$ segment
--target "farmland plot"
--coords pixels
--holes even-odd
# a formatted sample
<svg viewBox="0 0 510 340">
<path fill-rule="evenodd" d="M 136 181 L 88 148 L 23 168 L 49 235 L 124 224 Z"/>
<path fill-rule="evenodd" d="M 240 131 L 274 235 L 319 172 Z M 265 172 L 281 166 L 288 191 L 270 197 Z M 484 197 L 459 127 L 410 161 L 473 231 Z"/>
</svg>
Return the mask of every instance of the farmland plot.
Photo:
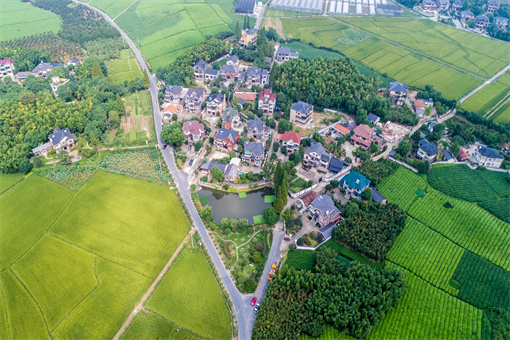
<svg viewBox="0 0 510 340">
<path fill-rule="evenodd" d="M 415 194 L 419 190 L 424 190 L 428 187 L 426 181 L 421 177 L 408 170 L 403 167 L 399 167 L 394 173 L 383 181 L 378 188 L 381 193 L 390 201 L 398 204 L 403 209 L 407 211 L 415 201 L 420 198 Z"/>
<path fill-rule="evenodd" d="M 108 67 L 108 75 L 114 82 L 123 83 L 127 80 L 128 81 L 132 80 L 136 78 L 142 79 L 142 73 L 136 60 L 136 59 L 130 50 L 122 50 L 120 53 L 120 58 L 115 60 L 110 61 L 107 63 Z"/>
<path fill-rule="evenodd" d="M 289 266 L 294 268 L 298 270 L 313 270 L 315 266 L 316 260 L 316 253 L 310 250 L 295 250 L 289 252 L 287 256 L 286 263 Z"/>
</svg>

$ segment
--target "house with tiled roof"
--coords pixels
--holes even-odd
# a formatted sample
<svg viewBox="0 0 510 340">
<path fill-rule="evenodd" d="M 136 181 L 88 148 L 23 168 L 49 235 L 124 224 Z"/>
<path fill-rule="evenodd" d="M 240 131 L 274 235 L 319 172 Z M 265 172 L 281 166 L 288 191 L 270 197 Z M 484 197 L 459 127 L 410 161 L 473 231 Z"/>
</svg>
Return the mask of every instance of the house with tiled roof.
<svg viewBox="0 0 510 340">
<path fill-rule="evenodd" d="M 372 200 L 375 202 L 379 202 L 383 205 L 385 205 L 387 202 L 386 198 L 373 186 L 371 187 L 372 193 Z"/>
<path fill-rule="evenodd" d="M 244 29 L 243 28 L 241 37 L 239 43 L 242 46 L 246 47 L 250 45 L 255 45 L 257 38 L 257 32 L 259 32 L 255 29 Z"/>
<path fill-rule="evenodd" d="M 346 192 L 346 197 L 348 198 L 351 196 L 356 198 L 360 198 L 365 189 L 369 187 L 371 181 L 369 180 L 363 175 L 356 171 L 352 171 L 340 179 L 339 184 L 343 187 Z"/>
<path fill-rule="evenodd" d="M 499 154 L 497 150 L 483 146 L 479 146 L 473 155 L 472 160 L 479 165 L 486 167 L 500 168 L 501 165 L 504 158 L 503 156 Z"/>
<path fill-rule="evenodd" d="M 305 125 L 311 120 L 313 112 L 313 105 L 307 103 L 302 101 L 299 101 L 291 105 L 290 112 L 290 120 L 292 123 L 299 124 L 303 126 Z"/>
<path fill-rule="evenodd" d="M 182 131 L 186 140 L 193 143 L 204 138 L 205 134 L 205 128 L 203 124 L 195 120 L 190 120 L 192 121 L 184 122 L 182 127 Z"/>
<path fill-rule="evenodd" d="M 464 21 L 471 19 L 475 19 L 473 18 L 475 17 L 473 12 L 469 10 L 466 10 L 461 12 L 461 20 Z"/>
<path fill-rule="evenodd" d="M 5 77 L 12 74 L 15 68 L 14 67 L 13 60 L 11 59 L 1 59 L 0 62 L 0 80 L 1 80 Z"/>
<path fill-rule="evenodd" d="M 235 147 L 237 150 L 237 143 L 239 139 L 239 132 L 230 129 L 220 128 L 218 133 L 215 136 L 215 144 L 218 149 L 225 151 L 233 151 Z"/>
<path fill-rule="evenodd" d="M 238 97 L 238 98 L 243 100 L 244 101 L 255 101 L 257 93 L 255 92 L 235 92 L 234 95 L 234 97 Z"/>
<path fill-rule="evenodd" d="M 422 160 L 431 162 L 436 158 L 438 150 L 436 145 L 432 143 L 431 143 L 425 139 L 423 139 L 419 141 L 419 149 L 417 150 L 417 154 L 418 158 L 422 159 Z"/>
<path fill-rule="evenodd" d="M 311 166 L 324 169 L 328 168 L 331 158 L 331 154 L 325 150 L 320 142 L 314 142 L 312 139 L 312 144 L 305 150 L 303 158 L 303 164 L 307 166 Z"/>
<path fill-rule="evenodd" d="M 342 160 L 335 157 L 332 157 L 332 158 L 329 165 L 329 171 L 333 173 L 338 173 L 344 171 L 345 171 L 351 167 L 351 165 Z"/>
<path fill-rule="evenodd" d="M 458 156 L 458 160 L 462 162 L 464 162 L 470 160 L 469 154 L 462 148 L 460 148 Z"/>
<path fill-rule="evenodd" d="M 436 1 L 430 0 L 423 0 L 421 4 L 421 8 L 422 7 L 424 11 L 434 11 L 437 9 L 437 5 Z"/>
<path fill-rule="evenodd" d="M 436 0 L 437 8 L 440 11 L 445 11 L 449 9 L 450 5 L 450 4 L 449 0 Z"/>
<path fill-rule="evenodd" d="M 256 166 L 261 166 L 263 162 L 264 158 L 265 149 L 263 143 L 259 142 L 245 142 L 244 145 L 244 149 L 242 157 L 242 160 Z"/>
<path fill-rule="evenodd" d="M 265 122 L 258 118 L 254 120 L 248 120 L 246 128 L 246 132 L 249 138 L 262 139 L 265 137 Z"/>
<path fill-rule="evenodd" d="M 204 76 L 206 81 L 212 82 L 220 76 L 220 71 L 218 70 L 208 68 L 207 70 L 206 68 L 205 74 Z"/>
<path fill-rule="evenodd" d="M 195 63 L 193 67 L 194 73 L 194 79 L 197 80 L 203 80 L 205 77 L 205 73 L 207 68 L 207 64 L 202 58 Z"/>
<path fill-rule="evenodd" d="M 268 83 L 269 81 L 268 70 L 259 68 L 257 67 L 249 67 L 246 72 L 246 76 L 245 83 L 250 86 L 253 85 L 257 85 L 262 86 Z"/>
<path fill-rule="evenodd" d="M 416 99 L 413 103 L 413 107 L 415 111 L 415 113 L 419 116 L 417 117 L 423 118 L 425 115 L 426 108 L 433 105 L 433 102 L 430 100 L 426 101 L 421 99 Z"/>
<path fill-rule="evenodd" d="M 372 113 L 368 113 L 367 118 L 370 122 L 371 123 L 375 125 L 376 124 L 380 121 L 380 117 Z"/>
<path fill-rule="evenodd" d="M 299 151 L 301 138 L 302 138 L 301 134 L 293 132 L 287 131 L 286 131 L 282 134 L 278 134 L 276 138 L 282 145 L 286 147 L 288 155 L 294 152 Z"/>
<path fill-rule="evenodd" d="M 276 93 L 272 93 L 270 89 L 264 89 L 263 91 L 258 94 L 258 109 L 263 111 L 264 115 L 273 115 L 275 107 L 276 107 L 276 99 L 277 95 Z"/>
<path fill-rule="evenodd" d="M 180 102 L 187 91 L 188 90 L 180 86 L 174 85 L 170 85 L 166 86 L 165 91 L 163 97 L 164 100 L 169 102 L 173 104 L 177 104 Z"/>
<path fill-rule="evenodd" d="M 224 110 L 224 112 L 222 116 L 222 121 L 221 128 L 231 129 L 234 127 L 238 127 L 240 124 L 240 117 L 238 111 L 232 108 L 233 107 L 229 107 Z"/>
<path fill-rule="evenodd" d="M 464 4 L 465 3 L 461 0 L 455 0 L 452 5 L 452 8 L 457 11 L 463 8 Z"/>
<path fill-rule="evenodd" d="M 500 17 L 494 17 L 494 26 L 495 24 L 498 28 L 499 29 L 504 29 L 508 27 L 508 18 Z"/>
<path fill-rule="evenodd" d="M 360 124 L 354 129 L 353 134 L 350 139 L 357 145 L 361 146 L 362 148 L 367 149 L 372 143 L 374 139 L 374 133 L 373 135 L 374 130 L 367 125 L 364 124 Z"/>
<path fill-rule="evenodd" d="M 402 106 L 404 103 L 407 97 L 408 91 L 408 85 L 397 81 L 393 82 L 389 82 L 389 96 L 394 99 L 393 100 L 396 106 Z"/>
<path fill-rule="evenodd" d="M 76 146 L 78 139 L 74 134 L 70 132 L 69 128 L 59 129 L 61 128 L 55 128 L 51 134 L 48 137 L 52 146 L 54 150 L 58 153 L 63 150 L 64 151 L 69 151 Z"/>
<path fill-rule="evenodd" d="M 225 96 L 220 93 L 216 93 L 218 94 L 213 94 L 208 97 L 206 107 L 206 111 L 208 114 L 215 115 L 219 115 L 223 114 L 223 110 L 225 109 Z"/>
<path fill-rule="evenodd" d="M 229 57 L 226 63 L 228 65 L 236 66 L 238 67 L 240 63 L 240 62 L 239 58 L 235 55 L 233 55 Z"/>
<path fill-rule="evenodd" d="M 479 15 L 475 17 L 476 24 L 476 28 L 482 31 L 483 31 L 489 26 L 490 22 L 489 18 L 485 15 Z"/>
<path fill-rule="evenodd" d="M 220 72 L 222 80 L 229 82 L 234 82 L 236 79 L 238 75 L 238 70 L 239 72 L 238 66 L 230 64 L 226 64 L 221 68 Z"/>
<path fill-rule="evenodd" d="M 340 211 L 335 205 L 331 197 L 325 195 L 321 195 L 314 199 L 308 208 L 310 218 L 313 224 L 318 223 L 322 228 L 330 224 L 335 224 L 339 222 L 341 217 L 340 215 Z"/>
<path fill-rule="evenodd" d="M 46 76 L 50 73 L 53 68 L 52 64 L 48 63 L 41 62 L 32 70 L 32 74 L 37 77 Z"/>
<path fill-rule="evenodd" d="M 302 196 L 298 198 L 297 203 L 298 207 L 305 209 L 308 208 L 311 203 L 318 197 L 318 193 L 316 191 L 310 190 Z"/>
<path fill-rule="evenodd" d="M 80 63 L 81 63 L 81 60 L 77 58 L 72 58 L 67 62 L 67 66 L 75 66 Z"/>
<path fill-rule="evenodd" d="M 38 157 L 40 156 L 47 157 L 48 151 L 49 153 L 52 149 L 52 145 L 51 142 L 47 142 L 38 146 L 37 147 L 32 149 L 33 154 Z"/>
<path fill-rule="evenodd" d="M 332 133 L 337 134 L 342 135 L 342 136 L 347 134 L 351 132 L 350 131 L 345 125 L 338 123 L 334 125 Z"/>
<path fill-rule="evenodd" d="M 290 47 L 284 47 L 280 46 L 277 51 L 276 58 L 276 60 L 282 62 L 287 61 L 291 59 L 296 59 L 299 57 L 299 53 L 297 52 L 291 52 L 291 51 Z"/>
<path fill-rule="evenodd" d="M 186 93 L 184 97 L 183 96 L 184 107 L 186 110 L 197 113 L 197 112 L 201 110 L 201 106 L 205 99 L 205 93 L 203 89 L 197 88 L 190 88 Z"/>
<path fill-rule="evenodd" d="M 177 113 L 181 113 L 183 109 L 183 105 L 179 104 L 168 104 L 163 111 L 164 113 L 168 113 L 172 114 Z"/>
<path fill-rule="evenodd" d="M 488 0 L 487 3 L 486 7 L 487 13 L 494 13 L 498 11 L 500 7 L 500 5 L 498 1 L 496 0 Z"/>
</svg>

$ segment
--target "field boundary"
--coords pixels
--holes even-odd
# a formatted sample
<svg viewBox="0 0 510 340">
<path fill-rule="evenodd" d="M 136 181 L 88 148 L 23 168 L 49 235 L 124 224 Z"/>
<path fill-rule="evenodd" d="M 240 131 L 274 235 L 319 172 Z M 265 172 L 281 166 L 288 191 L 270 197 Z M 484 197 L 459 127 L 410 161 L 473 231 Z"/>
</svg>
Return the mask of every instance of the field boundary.
<svg viewBox="0 0 510 340">
<path fill-rule="evenodd" d="M 5 295 L 1 283 L 0 286 L 0 292 L 2 296 L 1 297 L 4 304 L 4 309 L 6 317 L 7 326 L 9 335 L 9 338 L 12 339 L 11 329 L 9 321 L 9 316 L 6 303 Z"/>
<path fill-rule="evenodd" d="M 114 21 L 120 16 L 123 14 L 132 6 L 138 1 L 140 0 L 134 0 L 132 3 L 123 10 L 116 16 L 113 19 L 112 17 L 112 21 Z"/>
<path fill-rule="evenodd" d="M 28 175 L 24 177 L 19 181 L 15 183 L 9 187 L 1 193 L 0 192 L 0 196 L 2 196 L 6 193 L 13 189 L 16 186 L 25 180 L 28 176 Z M 32 172 L 28 173 L 31 174 L 32 174 Z"/>
</svg>

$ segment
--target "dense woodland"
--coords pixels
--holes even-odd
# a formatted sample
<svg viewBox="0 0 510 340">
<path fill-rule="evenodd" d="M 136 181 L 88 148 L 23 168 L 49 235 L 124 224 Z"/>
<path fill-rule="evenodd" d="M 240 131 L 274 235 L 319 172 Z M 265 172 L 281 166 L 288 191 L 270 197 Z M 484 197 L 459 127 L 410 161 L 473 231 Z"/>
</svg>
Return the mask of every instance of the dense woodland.
<svg viewBox="0 0 510 340">
<path fill-rule="evenodd" d="M 333 229 L 333 238 L 338 241 L 347 244 L 348 246 L 374 260 L 379 261 L 383 260 L 386 254 L 393 244 L 394 240 L 403 229 L 405 224 L 406 216 L 405 212 L 396 204 L 390 203 L 382 206 L 379 202 L 353 201 L 342 207 L 342 213 L 346 219 Z"/>
<path fill-rule="evenodd" d="M 336 251 L 329 248 L 322 248 L 317 255 L 315 272 L 295 270 L 286 266 L 282 267 L 272 281 L 255 322 L 252 335 L 254 339 L 297 339 L 302 332 L 317 337 L 323 332 L 324 326 L 328 324 L 357 338 L 364 338 L 384 315 L 392 307 L 398 302 L 404 291 L 404 282 L 403 277 L 399 271 L 391 271 L 384 269 L 380 272 L 368 266 L 354 261 L 348 264 L 338 262 Z"/>
<path fill-rule="evenodd" d="M 393 109 L 391 99 L 376 97 L 376 92 L 379 86 L 379 79 L 364 77 L 349 60 L 340 58 L 317 58 L 313 60 L 298 59 L 289 61 L 281 65 L 275 65 L 271 73 L 271 81 L 274 85 L 272 90 L 277 92 L 277 101 L 282 111 L 287 112 L 294 101 L 302 100 L 314 105 L 316 110 L 320 111 L 324 108 L 339 109 L 355 116 L 357 124 L 368 123 L 367 114 L 371 112 L 381 117 L 383 121 L 389 120 L 406 125 L 416 125 L 419 119 L 407 106 Z"/>
</svg>

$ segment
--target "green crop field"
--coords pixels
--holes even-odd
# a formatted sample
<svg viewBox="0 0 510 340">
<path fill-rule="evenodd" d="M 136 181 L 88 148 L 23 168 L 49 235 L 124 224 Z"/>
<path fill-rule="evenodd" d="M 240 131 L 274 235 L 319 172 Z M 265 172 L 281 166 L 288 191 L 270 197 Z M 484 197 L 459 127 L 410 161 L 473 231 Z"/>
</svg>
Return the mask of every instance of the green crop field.
<svg viewBox="0 0 510 340">
<path fill-rule="evenodd" d="M 394 244 L 386 256 L 388 260 L 397 264 L 435 286 L 440 288 L 453 295 L 457 295 L 458 290 L 450 285 L 450 281 L 464 253 L 464 249 L 458 246 L 436 232 L 426 227 L 412 218 L 407 218 L 406 225 L 404 231 L 398 236 Z"/>
<path fill-rule="evenodd" d="M 59 31 L 61 23 L 61 19 L 55 14 L 33 6 L 28 2 L 22 2 L 19 0 L 2 0 L 0 7 L 0 27 L 1 25 L 0 41 L 6 41 L 36 34 L 47 32 L 57 33 Z"/>
<path fill-rule="evenodd" d="M 292 19 L 281 19 L 283 30 L 287 38 L 298 38 L 307 43 L 328 47 L 356 60 L 380 73 L 386 73 L 392 78 L 422 88 L 428 84 L 432 84 L 448 98 L 458 99 L 482 83 L 482 78 L 488 78 L 510 63 L 510 44 L 485 38 L 477 35 L 453 29 L 428 20 L 406 19 L 362 18 L 294 18 Z M 487 54 L 480 54 L 479 50 Z M 485 48 L 491 48 L 486 52 Z"/>
<path fill-rule="evenodd" d="M 402 299 L 394 308 L 389 311 L 369 335 L 368 339 L 481 339 L 482 334 L 482 311 L 436 288 L 409 272 L 401 268 L 405 275 L 406 291 Z M 387 264 L 392 269 L 399 268 L 397 265 Z"/>
<path fill-rule="evenodd" d="M 187 49 L 204 41 L 207 36 L 214 35 L 221 32 L 233 30 L 237 21 L 242 25 L 244 17 L 234 14 L 234 4 L 228 0 L 207 0 L 185 1 L 173 0 L 165 2 L 150 0 L 140 0 L 131 5 L 132 1 L 124 0 L 92 0 L 91 4 L 105 11 L 111 17 L 117 17 L 115 21 L 130 37 L 134 41 L 139 44 L 144 55 L 153 69 L 166 66 Z"/>
<path fill-rule="evenodd" d="M 0 194 L 2 193 L 23 179 L 22 175 L 18 173 L 14 174 L 0 174 Z"/>
<path fill-rule="evenodd" d="M 510 271 L 510 225 L 495 217 L 483 209 L 474 204 L 451 198 L 430 187 L 425 182 L 422 177 L 402 167 L 382 182 L 379 188 L 381 193 L 390 201 L 401 205 L 408 214 L 426 226 L 439 233 L 455 243 L 505 269 Z M 427 192 L 424 197 L 418 198 L 415 193 L 417 189 L 423 189 Z M 445 203 L 449 201 L 453 204 L 453 208 L 445 208 Z"/>
<path fill-rule="evenodd" d="M 286 261 L 285 263 L 289 266 L 294 268 L 298 270 L 313 270 L 315 266 L 316 258 L 316 253 L 311 250 L 296 250 L 290 251 L 287 255 Z"/>
<path fill-rule="evenodd" d="M 112 338 L 134 306 L 145 292 L 187 232 L 188 225 L 175 194 L 166 187 L 135 180 L 124 176 L 98 172 L 75 193 L 58 184 L 34 174 L 26 178 L 0 196 L 2 229 L 0 227 L 0 260 L 2 270 L 0 274 L 0 308 L 6 312 L 0 313 L 0 338 L 27 339 L 55 338 L 60 339 L 80 338 L 85 339 L 103 339 Z M 10 183 L 14 183 L 14 178 L 9 178 Z"/>
<path fill-rule="evenodd" d="M 494 82 L 488 85 L 465 101 L 462 105 L 463 108 L 470 111 L 476 112 L 481 115 L 487 114 L 493 107 L 499 103 L 501 104 L 505 101 L 503 99 L 510 94 L 510 73 L 507 73 Z M 501 115 L 496 113 L 489 118 L 496 119 Z M 510 121 L 510 117 L 507 117 L 509 120 L 503 119 L 499 121 Z"/>
<path fill-rule="evenodd" d="M 128 81 L 135 79 L 137 77 L 141 79 L 143 76 L 138 64 L 131 50 L 126 49 L 120 52 L 120 59 L 112 60 L 107 63 L 108 67 L 108 75 L 114 82 L 123 83 L 127 80 Z"/>
<path fill-rule="evenodd" d="M 359 262 L 370 266 L 376 269 L 380 269 L 384 267 L 385 263 L 383 262 L 376 263 L 371 261 L 362 255 L 354 251 L 339 243 L 332 239 L 331 238 L 320 247 L 326 247 L 331 248 L 339 254 L 347 259 Z"/>
<path fill-rule="evenodd" d="M 171 267 L 147 302 L 145 307 L 170 321 L 180 328 L 184 328 L 205 338 L 216 339 L 230 339 L 232 335 L 229 312 L 225 301 L 202 250 L 185 248 Z"/>
<path fill-rule="evenodd" d="M 473 170 L 465 165 L 434 165 L 428 175 L 428 181 L 432 187 L 442 192 L 447 195 L 471 202 L 475 202 L 496 216 L 507 222 L 510 222 L 510 214 L 508 202 L 510 195 L 510 185 L 508 181 L 509 173 L 504 173 L 477 169 Z"/>
</svg>

